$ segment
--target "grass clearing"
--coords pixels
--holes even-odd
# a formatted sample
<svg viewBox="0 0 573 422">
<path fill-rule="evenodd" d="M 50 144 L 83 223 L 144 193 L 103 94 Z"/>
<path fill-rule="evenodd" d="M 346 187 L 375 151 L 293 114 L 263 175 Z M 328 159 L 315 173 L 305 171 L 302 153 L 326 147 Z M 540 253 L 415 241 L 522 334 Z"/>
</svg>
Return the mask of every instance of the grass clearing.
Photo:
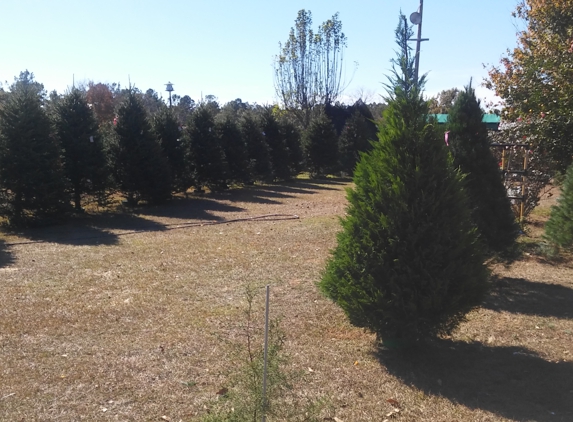
<svg viewBox="0 0 573 422">
<path fill-rule="evenodd" d="M 386 418 L 398 421 L 502 421 L 506 420 L 573 421 L 573 266 L 569 258 L 554 264 L 530 253 L 511 265 L 493 264 L 493 289 L 483 307 L 473 312 L 454 335 L 407 352 L 377 351 L 372 335 L 349 325 L 340 309 L 320 294 L 315 286 L 339 231 L 338 218 L 345 210 L 345 179 L 327 179 L 318 181 L 304 180 L 282 185 L 258 186 L 174 201 L 168 206 L 139 209 L 132 215 L 111 214 L 95 217 L 85 216 L 65 226 L 1 235 L 0 246 L 0 409 L 1 420 L 125 421 L 194 420 L 201 416 L 234 371 L 232 343 L 240 342 L 246 284 L 259 285 L 261 293 L 254 308 L 263 323 L 263 285 L 271 283 L 271 315 L 281 318 L 292 369 L 306 373 L 297 389 L 300 395 L 313 398 L 328 397 L 339 419 L 346 421 L 380 421 Z M 524 242 L 538 242 L 546 215 L 534 214 Z"/>
</svg>

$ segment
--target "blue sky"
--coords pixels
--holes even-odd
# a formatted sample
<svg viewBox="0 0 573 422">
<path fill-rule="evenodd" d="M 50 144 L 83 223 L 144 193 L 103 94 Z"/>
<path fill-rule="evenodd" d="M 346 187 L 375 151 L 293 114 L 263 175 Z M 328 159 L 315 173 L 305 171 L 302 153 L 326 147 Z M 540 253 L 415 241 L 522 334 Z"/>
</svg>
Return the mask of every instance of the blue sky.
<svg viewBox="0 0 573 422">
<path fill-rule="evenodd" d="M 371 101 L 379 101 L 395 50 L 394 35 L 400 9 L 408 16 L 418 8 L 419 0 L 285 1 L 279 2 L 256 0 L 232 1 L 166 0 L 162 1 L 140 0 L 27 0 L 3 0 L 0 6 L 2 21 L 0 28 L 0 81 L 11 83 L 21 70 L 29 69 L 48 90 L 65 91 L 74 81 L 118 82 L 126 86 L 129 78 L 132 84 L 143 90 L 151 88 L 164 94 L 165 82 L 173 82 L 176 95 L 190 95 L 195 101 L 208 94 L 216 95 L 222 103 L 238 98 L 248 102 L 269 103 L 276 101 L 273 80 L 273 57 L 279 53 L 279 42 L 286 41 L 299 9 L 312 11 L 315 28 L 338 11 L 349 43 L 345 53 L 348 80 L 352 75 L 355 61 L 358 67 L 345 92 L 346 102 L 358 98 L 361 92 Z M 420 73 L 428 72 L 427 95 L 432 96 L 444 89 L 466 86 L 472 76 L 480 98 L 492 97 L 491 93 L 479 86 L 487 73 L 482 64 L 496 65 L 507 49 L 515 47 L 517 23 L 511 14 L 518 0 L 425 0 L 424 5 L 423 37 L 431 40 L 422 44 Z"/>
</svg>

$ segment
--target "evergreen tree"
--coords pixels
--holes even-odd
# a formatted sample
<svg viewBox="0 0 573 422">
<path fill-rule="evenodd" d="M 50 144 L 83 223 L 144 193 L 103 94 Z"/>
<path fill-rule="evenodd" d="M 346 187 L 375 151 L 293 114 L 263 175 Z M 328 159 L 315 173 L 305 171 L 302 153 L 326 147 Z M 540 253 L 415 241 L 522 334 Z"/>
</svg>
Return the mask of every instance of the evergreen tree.
<svg viewBox="0 0 573 422">
<path fill-rule="evenodd" d="M 182 142 L 183 134 L 182 129 L 172 109 L 164 107 L 153 116 L 153 129 L 156 136 L 160 143 L 164 154 L 168 161 L 171 177 L 173 190 L 177 192 L 186 192 L 192 182 L 186 171 L 184 142 Z"/>
<path fill-rule="evenodd" d="M 264 137 L 268 147 L 273 172 L 273 179 L 277 180 L 286 180 L 290 178 L 289 159 L 288 151 L 286 146 L 286 142 L 281 133 L 280 126 L 270 107 L 267 107 L 262 110 L 261 117 L 261 124 Z"/>
<path fill-rule="evenodd" d="M 193 182 L 197 190 L 201 190 L 203 186 L 208 186 L 211 190 L 216 190 L 225 186 L 227 173 L 224 153 L 216 133 L 213 112 L 210 106 L 206 105 L 202 105 L 195 109 L 187 127 L 188 157 L 188 165 L 190 166 Z"/>
<path fill-rule="evenodd" d="M 69 203 L 58 143 L 51 136 L 52 129 L 50 120 L 43 109 L 43 87 L 34 80 L 33 74 L 25 71 L 16 79 L 0 108 L 0 214 L 8 218 L 11 224 L 22 225 L 44 223 L 61 218 L 69 208 Z"/>
<path fill-rule="evenodd" d="M 369 329 L 386 341 L 393 339 L 408 340 L 451 332 L 463 319 L 466 313 L 481 302 L 487 287 L 487 273 L 476 232 L 471 223 L 467 196 L 463 189 L 463 177 L 454 168 L 446 148 L 436 129 L 427 123 L 427 106 L 422 95 L 423 78 L 417 83 L 409 77 L 414 61 L 399 58 L 401 74 L 396 71 L 389 90 L 389 104 L 384 114 L 384 124 L 379 127 L 378 140 L 370 152 L 363 155 L 354 172 L 355 188 L 348 191 L 349 205 L 346 216 L 342 221 L 343 231 L 338 234 L 338 244 L 331 256 L 320 284 L 322 291 L 341 306 L 353 324 Z M 397 34 L 398 42 L 408 35 L 406 17 L 401 16 Z"/>
<path fill-rule="evenodd" d="M 571 248 L 573 245 L 573 163 L 567 170 L 564 182 L 562 188 L 562 192 L 557 205 L 552 207 L 550 217 L 545 226 L 545 237 L 552 243 L 563 248 Z"/>
<path fill-rule="evenodd" d="M 285 118 L 279 120 L 279 128 L 281 135 L 285 141 L 288 152 L 288 163 L 290 175 L 291 177 L 295 176 L 302 171 L 303 165 L 303 153 L 301 141 L 301 134 L 295 124 Z"/>
<path fill-rule="evenodd" d="M 122 191 L 126 194 L 128 203 L 135 205 L 141 200 L 156 203 L 162 202 L 170 198 L 171 192 L 171 183 L 168 162 L 154 133 L 140 98 L 134 90 L 130 88 L 118 110 L 117 122 L 115 129 L 117 136 L 116 165 L 116 177 Z"/>
<path fill-rule="evenodd" d="M 303 142 L 307 167 L 313 177 L 325 175 L 336 171 L 338 166 L 338 138 L 333 125 L 328 117 L 322 109 L 311 121 L 309 126 L 304 135 Z"/>
<path fill-rule="evenodd" d="M 262 130 L 257 120 L 251 112 L 246 112 L 241 116 L 239 123 L 241 133 L 246 144 L 250 163 L 250 170 L 254 179 L 261 181 L 269 181 L 272 177 L 272 170 L 269 149 L 264 137 Z"/>
<path fill-rule="evenodd" d="M 98 130 L 98 123 L 86 100 L 85 93 L 74 88 L 54 105 L 56 134 L 63 152 L 64 163 L 64 172 L 69 182 L 76 211 L 81 211 L 81 196 L 86 193 L 101 197 L 109 185 L 109 166 L 102 139 Z"/>
<path fill-rule="evenodd" d="M 234 183 L 245 183 L 250 180 L 249 163 L 247 147 L 243 139 L 240 129 L 235 120 L 229 113 L 221 113 L 215 123 L 216 132 L 222 147 L 227 163 L 227 169 L 228 171 L 227 178 Z"/>
<path fill-rule="evenodd" d="M 347 120 L 340 137 L 340 160 L 342 170 L 348 174 L 352 175 L 361 152 L 367 152 L 372 148 L 371 144 L 376 138 L 376 134 L 371 129 L 372 122 L 367 120 L 362 114 L 359 109 L 355 109 L 350 118 Z"/>
<path fill-rule="evenodd" d="M 454 166 L 459 167 L 462 172 L 466 174 L 466 185 L 472 211 L 472 218 L 490 253 L 500 253 L 509 251 L 514 245 L 519 231 L 502 179 L 496 160 L 491 152 L 486 126 L 482 121 L 483 113 L 470 82 L 469 86 L 459 93 L 449 114 L 449 133 L 448 140 L 454 160 Z"/>
</svg>

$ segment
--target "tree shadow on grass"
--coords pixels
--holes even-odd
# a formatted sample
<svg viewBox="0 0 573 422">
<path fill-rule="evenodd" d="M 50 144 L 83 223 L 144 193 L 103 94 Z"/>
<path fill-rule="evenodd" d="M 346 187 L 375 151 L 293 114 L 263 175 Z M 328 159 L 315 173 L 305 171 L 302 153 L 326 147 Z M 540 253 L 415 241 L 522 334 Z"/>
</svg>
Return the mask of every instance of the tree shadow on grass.
<svg viewBox="0 0 573 422">
<path fill-rule="evenodd" d="M 14 262 L 14 258 L 11 252 L 10 251 L 8 246 L 4 240 L 0 239 L 0 268 L 6 267 L 10 265 Z"/>
<path fill-rule="evenodd" d="M 445 340 L 436 340 L 405 351 L 382 350 L 377 353 L 377 357 L 390 373 L 402 380 L 406 384 L 421 390 L 429 395 L 441 396 L 472 409 L 482 409 L 513 420 L 557 421 L 573 421 L 573 364 L 569 362 L 548 362 L 527 349 L 519 347 L 487 347 L 478 342 L 468 343 Z"/>
<path fill-rule="evenodd" d="M 222 200 L 234 202 L 245 202 L 263 204 L 273 204 L 277 205 L 282 203 L 282 199 L 294 198 L 293 193 L 303 193 L 303 191 L 297 192 L 284 193 L 280 187 L 272 185 L 263 185 L 261 186 L 249 186 L 239 189 L 235 189 L 224 192 L 219 192 L 212 194 L 211 198 L 218 200 Z"/>
<path fill-rule="evenodd" d="M 491 291 L 485 302 L 482 306 L 493 311 L 504 311 L 529 315 L 535 315 L 560 318 L 565 319 L 573 319 L 573 289 L 561 285 L 530 281 L 522 278 L 500 277 L 496 277 L 493 282 Z"/>
<path fill-rule="evenodd" d="M 175 198 L 163 205 L 137 209 L 136 212 L 141 215 L 145 215 L 178 219 L 186 219 L 206 221 L 222 221 L 223 218 L 213 213 L 236 212 L 240 212 L 245 210 L 235 206 L 222 203 L 219 201 L 226 198 L 218 194 L 207 194 L 207 196 L 187 198 Z"/>
<path fill-rule="evenodd" d="M 160 231 L 165 230 L 165 226 L 159 223 L 129 214 L 113 214 L 109 213 L 95 216 L 84 216 L 61 225 L 27 229 L 26 228 L 13 233 L 26 240 L 19 242 L 14 242 L 10 244 L 42 242 L 72 245 L 114 245 L 119 243 L 119 236 L 132 232 L 151 231 Z"/>
</svg>

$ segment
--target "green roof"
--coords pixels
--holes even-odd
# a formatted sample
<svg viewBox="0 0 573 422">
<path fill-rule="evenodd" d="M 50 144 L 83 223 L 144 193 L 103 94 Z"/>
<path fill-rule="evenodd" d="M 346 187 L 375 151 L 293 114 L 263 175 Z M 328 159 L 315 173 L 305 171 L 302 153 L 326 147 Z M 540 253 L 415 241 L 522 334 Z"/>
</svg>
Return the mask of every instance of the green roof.
<svg viewBox="0 0 573 422">
<path fill-rule="evenodd" d="M 487 129 L 492 130 L 498 130 L 499 125 L 501 120 L 501 117 L 493 113 L 483 114 L 482 122 L 486 125 Z M 430 118 L 434 117 L 439 124 L 446 124 L 448 120 L 448 114 L 430 114 L 429 116 Z"/>
</svg>

